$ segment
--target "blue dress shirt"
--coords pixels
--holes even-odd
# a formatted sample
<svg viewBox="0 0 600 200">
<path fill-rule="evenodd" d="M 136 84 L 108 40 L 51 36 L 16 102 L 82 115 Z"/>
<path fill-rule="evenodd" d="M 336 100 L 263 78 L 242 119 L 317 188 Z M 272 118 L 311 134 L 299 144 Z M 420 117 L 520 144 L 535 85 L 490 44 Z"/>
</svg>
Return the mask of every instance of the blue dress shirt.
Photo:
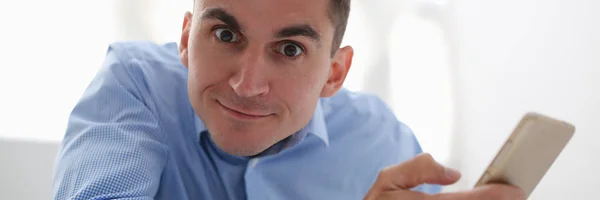
<svg viewBox="0 0 600 200">
<path fill-rule="evenodd" d="M 409 128 L 397 120 L 391 110 L 376 96 L 356 93 L 343 89 L 331 98 L 322 98 L 316 107 L 313 118 L 306 127 L 255 157 L 239 157 L 225 153 L 216 147 L 206 129 L 191 107 L 187 92 L 187 70 L 179 60 L 177 43 L 159 45 L 141 41 L 136 42 L 121 42 L 110 45 L 103 65 L 71 113 L 66 132 L 55 166 L 53 189 L 55 199 L 128 199 L 132 200 L 159 199 L 179 200 L 192 199 L 304 200 L 313 199 L 341 200 L 362 199 L 375 180 L 380 170 L 387 166 L 400 163 L 416 155 L 422 151 L 418 142 Z M 440 187 L 436 185 L 422 185 L 415 189 L 433 194 L 439 192 Z"/>
</svg>

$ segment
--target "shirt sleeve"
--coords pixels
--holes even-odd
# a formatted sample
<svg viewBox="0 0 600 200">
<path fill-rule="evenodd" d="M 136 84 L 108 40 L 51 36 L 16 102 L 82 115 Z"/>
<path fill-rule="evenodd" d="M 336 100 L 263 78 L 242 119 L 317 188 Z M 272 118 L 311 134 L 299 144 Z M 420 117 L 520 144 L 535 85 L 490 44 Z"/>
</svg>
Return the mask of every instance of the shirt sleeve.
<svg viewBox="0 0 600 200">
<path fill-rule="evenodd" d="M 113 49 L 109 49 L 104 63 L 74 108 L 69 118 L 66 132 L 56 161 L 53 180 L 53 191 L 54 199 L 129 199 L 133 200 L 152 199 L 158 190 L 161 175 L 167 159 L 167 147 L 164 141 L 159 121 L 148 94 L 143 88 L 144 84 L 140 84 L 141 74 L 135 74 L 135 61 L 121 62 L 117 54 Z"/>
</svg>

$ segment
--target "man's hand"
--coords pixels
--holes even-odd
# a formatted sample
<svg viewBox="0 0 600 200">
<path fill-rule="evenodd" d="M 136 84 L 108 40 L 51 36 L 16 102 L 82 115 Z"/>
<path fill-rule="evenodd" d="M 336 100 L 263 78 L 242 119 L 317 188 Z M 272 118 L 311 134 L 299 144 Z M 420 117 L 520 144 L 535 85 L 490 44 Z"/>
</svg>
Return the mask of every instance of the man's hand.
<svg viewBox="0 0 600 200">
<path fill-rule="evenodd" d="M 383 169 L 378 176 L 376 181 L 364 198 L 364 200 L 438 200 L 477 200 L 481 199 L 490 200 L 525 200 L 524 192 L 520 188 L 513 186 L 501 184 L 491 184 L 476 188 L 472 190 L 453 193 L 446 193 L 431 195 L 415 191 L 411 191 L 410 189 L 425 183 L 447 185 L 455 183 L 461 176 L 458 171 L 445 167 L 436 162 L 429 154 L 423 154 L 400 164 Z"/>
</svg>

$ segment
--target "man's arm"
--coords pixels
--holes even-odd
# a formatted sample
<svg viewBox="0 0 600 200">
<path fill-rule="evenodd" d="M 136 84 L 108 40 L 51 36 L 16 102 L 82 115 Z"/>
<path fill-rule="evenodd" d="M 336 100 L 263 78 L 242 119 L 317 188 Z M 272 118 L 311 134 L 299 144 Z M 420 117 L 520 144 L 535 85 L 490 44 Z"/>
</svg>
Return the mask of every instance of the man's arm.
<svg viewBox="0 0 600 200">
<path fill-rule="evenodd" d="M 88 87 L 70 115 L 67 130 L 56 163 L 53 184 L 54 199 L 153 199 L 159 186 L 161 173 L 166 162 L 167 149 L 157 117 L 153 111 L 153 105 L 140 89 L 144 87 L 135 82 L 142 76 L 131 72 L 131 67 L 120 61 L 115 51 L 109 49 L 105 62 L 97 75 Z"/>
</svg>

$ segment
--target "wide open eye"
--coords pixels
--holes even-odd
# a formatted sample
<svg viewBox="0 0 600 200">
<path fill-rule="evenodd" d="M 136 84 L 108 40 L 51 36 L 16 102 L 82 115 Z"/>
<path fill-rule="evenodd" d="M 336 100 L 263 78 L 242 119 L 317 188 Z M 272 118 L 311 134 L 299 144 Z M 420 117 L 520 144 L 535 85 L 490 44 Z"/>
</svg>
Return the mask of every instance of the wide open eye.
<svg viewBox="0 0 600 200">
<path fill-rule="evenodd" d="M 217 28 L 215 32 L 215 36 L 220 40 L 224 42 L 233 43 L 237 42 L 239 41 L 239 37 L 237 36 L 235 32 L 230 29 L 226 28 Z"/>
<path fill-rule="evenodd" d="M 286 42 L 280 46 L 278 50 L 280 54 L 281 54 L 288 57 L 295 57 L 303 53 L 303 48 L 298 45 L 290 42 Z"/>
</svg>

